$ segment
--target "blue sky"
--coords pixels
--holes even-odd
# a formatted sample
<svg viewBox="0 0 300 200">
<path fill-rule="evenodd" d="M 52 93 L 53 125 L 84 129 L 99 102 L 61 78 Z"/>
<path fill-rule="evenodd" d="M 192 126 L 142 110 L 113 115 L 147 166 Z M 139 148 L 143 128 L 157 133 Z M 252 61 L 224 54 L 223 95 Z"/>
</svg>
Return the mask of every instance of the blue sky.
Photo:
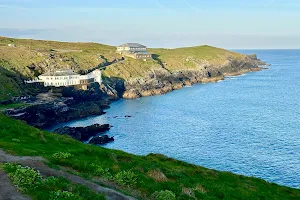
<svg viewBox="0 0 300 200">
<path fill-rule="evenodd" d="M 206 44 L 230 49 L 237 48 L 300 48 L 300 0 L 294 0 L 168 0 L 87 0 L 83 1 L 77 0 L 0 0 L 0 35 L 14 37 L 70 41 L 90 41 L 116 45 L 127 42 L 139 42 L 151 47 L 176 47 L 201 45 Z"/>
</svg>

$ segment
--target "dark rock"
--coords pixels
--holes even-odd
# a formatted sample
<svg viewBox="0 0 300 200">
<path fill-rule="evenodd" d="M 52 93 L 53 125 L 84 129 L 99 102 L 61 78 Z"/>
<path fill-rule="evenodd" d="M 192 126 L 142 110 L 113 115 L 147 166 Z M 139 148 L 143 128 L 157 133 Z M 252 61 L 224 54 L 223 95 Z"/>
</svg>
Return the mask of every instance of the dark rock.
<svg viewBox="0 0 300 200">
<path fill-rule="evenodd" d="M 91 144 L 98 145 L 104 144 L 114 141 L 114 137 L 109 137 L 108 135 L 104 135 L 102 136 L 96 136 L 91 139 L 89 143 Z"/>
<path fill-rule="evenodd" d="M 11 111 L 7 111 L 5 114 L 16 119 L 23 120 L 27 122 L 27 123 L 31 125 L 39 128 L 43 128 L 51 126 L 58 123 L 64 122 L 81 118 L 93 115 L 99 115 L 103 114 L 103 109 L 101 103 L 95 102 L 84 102 L 72 105 L 68 105 L 62 101 L 58 101 L 60 102 L 55 102 L 40 104 L 33 105 L 25 108 L 17 109 Z"/>
<path fill-rule="evenodd" d="M 98 125 L 100 124 L 95 124 L 90 126 L 84 127 L 62 127 L 55 130 L 53 131 L 59 134 L 64 134 L 68 135 L 77 140 L 82 141 L 86 141 L 90 138 L 100 133 L 102 133 L 109 130 L 110 129 L 110 125 L 108 124 Z"/>
<path fill-rule="evenodd" d="M 138 98 L 144 96 L 148 96 L 164 94 L 173 90 L 182 88 L 185 85 L 192 85 L 196 83 L 214 82 L 218 80 L 222 80 L 226 74 L 234 74 L 238 75 L 249 72 L 261 70 L 261 67 L 267 64 L 258 59 L 256 55 L 250 55 L 248 56 L 243 56 L 240 58 L 228 57 L 226 61 L 219 65 L 214 65 L 207 62 L 201 62 L 196 59 L 192 58 L 187 58 L 188 62 L 194 63 L 198 68 L 194 69 L 188 69 L 184 68 L 176 72 L 167 70 L 165 67 L 165 63 L 160 63 L 162 67 L 157 69 L 153 70 L 147 74 L 143 77 L 136 78 L 129 81 L 125 82 L 125 91 L 123 94 L 123 98 L 129 98 L 127 99 Z M 155 60 L 159 61 L 156 57 Z"/>
<path fill-rule="evenodd" d="M 125 118 L 129 118 L 133 116 L 127 115 L 125 115 Z"/>
</svg>

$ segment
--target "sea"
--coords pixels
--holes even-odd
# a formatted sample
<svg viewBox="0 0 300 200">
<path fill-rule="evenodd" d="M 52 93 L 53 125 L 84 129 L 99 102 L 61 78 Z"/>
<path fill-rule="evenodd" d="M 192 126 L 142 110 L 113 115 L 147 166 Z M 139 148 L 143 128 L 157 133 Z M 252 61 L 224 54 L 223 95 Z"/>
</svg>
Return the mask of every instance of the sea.
<svg viewBox="0 0 300 200">
<path fill-rule="evenodd" d="M 115 141 L 104 146 L 108 148 L 121 150 L 138 155 L 146 155 L 150 153 L 156 153 L 208 168 L 261 178 L 270 182 L 300 189 L 300 50 L 234 50 L 241 53 L 250 54 L 256 53 L 258 58 L 272 65 L 269 69 L 232 77 L 226 77 L 224 81 L 220 81 L 216 83 L 198 84 L 168 93 L 164 95 L 147 97 L 131 100 L 122 99 L 111 104 L 105 115 L 91 117 L 57 125 L 53 129 L 62 126 L 85 126 L 97 123 L 107 123 L 113 126 L 107 134 L 114 137 Z"/>
</svg>

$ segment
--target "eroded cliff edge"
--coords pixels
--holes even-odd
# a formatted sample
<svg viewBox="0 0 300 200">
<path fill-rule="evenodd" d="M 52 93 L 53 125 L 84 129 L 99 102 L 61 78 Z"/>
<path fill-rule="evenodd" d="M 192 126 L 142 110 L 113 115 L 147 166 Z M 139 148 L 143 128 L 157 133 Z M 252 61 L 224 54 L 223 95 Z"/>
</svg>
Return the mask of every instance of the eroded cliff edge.
<svg viewBox="0 0 300 200">
<path fill-rule="evenodd" d="M 185 86 L 189 86 L 198 83 L 216 82 L 216 81 L 224 79 L 225 76 L 230 76 L 239 75 L 245 73 L 262 70 L 262 66 L 266 64 L 257 59 L 253 59 L 250 57 L 246 56 L 241 59 L 230 59 L 226 60 L 223 64 L 218 65 L 208 64 L 203 65 L 199 65 L 194 69 L 185 69 L 173 71 L 168 70 L 162 66 L 162 68 L 153 70 L 148 73 L 142 78 L 134 78 L 129 80 L 124 83 L 124 90 L 123 98 L 136 98 L 144 96 L 149 96 L 163 94 L 179 89 Z"/>
</svg>

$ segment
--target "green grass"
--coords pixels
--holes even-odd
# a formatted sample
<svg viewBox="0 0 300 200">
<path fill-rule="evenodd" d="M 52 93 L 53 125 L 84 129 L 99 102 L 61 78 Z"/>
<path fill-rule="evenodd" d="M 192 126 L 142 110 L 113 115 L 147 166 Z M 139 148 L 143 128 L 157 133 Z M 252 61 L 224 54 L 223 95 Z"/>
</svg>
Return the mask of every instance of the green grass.
<svg viewBox="0 0 300 200">
<path fill-rule="evenodd" d="M 213 65 L 217 66 L 222 64 L 230 58 L 235 59 L 241 59 L 245 57 L 245 55 L 214 47 L 205 45 L 203 46 L 187 47 L 183 48 L 171 49 L 150 49 L 150 51 L 157 55 L 160 60 L 165 63 L 165 67 L 170 70 L 173 71 L 185 69 L 195 69 L 207 64 Z"/>
<path fill-rule="evenodd" d="M 290 188 L 270 183 L 260 179 L 232 174 L 233 173 L 216 171 L 193 165 L 166 157 L 162 155 L 151 154 L 147 156 L 138 156 L 115 150 L 111 150 L 100 147 L 84 144 L 74 140 L 70 137 L 53 134 L 31 127 L 19 121 L 14 120 L 0 114 L 0 147 L 10 153 L 18 155 L 23 155 L 42 156 L 50 161 L 53 166 L 63 166 L 67 167 L 75 173 L 91 179 L 99 176 L 117 185 L 119 189 L 128 193 L 139 194 L 140 198 L 148 198 L 156 192 L 168 190 L 175 194 L 177 199 L 193 199 L 192 195 L 198 199 L 265 199 L 276 199 L 280 200 L 300 198 L 300 190 Z"/>
<path fill-rule="evenodd" d="M 11 103 L 13 104 L 8 104 L 6 105 L 0 104 L 0 111 L 4 111 L 2 110 L 8 109 L 19 108 L 28 106 L 28 104 L 22 103 Z"/>
</svg>

